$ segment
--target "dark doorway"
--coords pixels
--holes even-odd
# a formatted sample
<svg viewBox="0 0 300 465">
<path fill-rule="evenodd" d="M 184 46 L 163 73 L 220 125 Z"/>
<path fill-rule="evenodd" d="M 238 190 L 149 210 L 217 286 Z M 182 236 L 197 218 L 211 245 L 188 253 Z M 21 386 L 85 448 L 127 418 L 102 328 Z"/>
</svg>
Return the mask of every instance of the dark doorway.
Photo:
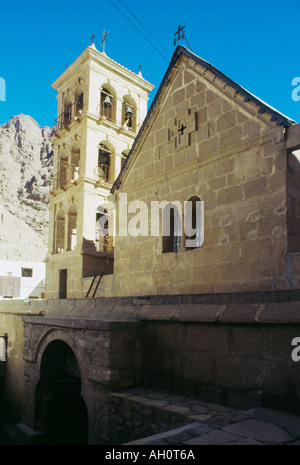
<svg viewBox="0 0 300 465">
<path fill-rule="evenodd" d="M 88 444 L 88 415 L 85 403 L 81 395 L 81 381 L 79 367 L 74 353 L 67 344 L 59 340 L 55 340 L 48 345 L 43 354 L 41 365 L 40 380 L 37 386 L 35 396 L 35 429 L 42 432 L 41 436 L 43 444 L 60 445 L 81 445 Z"/>
<path fill-rule="evenodd" d="M 63 270 L 59 270 L 59 298 L 62 299 L 66 299 L 67 297 L 67 269 L 61 269 Z"/>
</svg>

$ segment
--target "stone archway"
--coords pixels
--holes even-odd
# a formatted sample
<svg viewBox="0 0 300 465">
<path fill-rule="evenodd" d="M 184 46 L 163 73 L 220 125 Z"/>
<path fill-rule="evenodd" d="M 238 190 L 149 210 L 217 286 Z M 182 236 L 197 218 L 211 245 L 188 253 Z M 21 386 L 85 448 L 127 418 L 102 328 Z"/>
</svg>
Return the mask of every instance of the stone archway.
<svg viewBox="0 0 300 465">
<path fill-rule="evenodd" d="M 78 363 L 75 354 L 67 343 L 59 339 L 53 339 L 46 347 L 42 355 L 40 367 L 40 378 L 36 386 L 35 393 L 35 407 L 34 416 L 35 430 L 43 432 L 44 443 L 62 445 L 88 444 L 88 415 L 86 406 L 81 394 L 81 376 Z"/>
</svg>

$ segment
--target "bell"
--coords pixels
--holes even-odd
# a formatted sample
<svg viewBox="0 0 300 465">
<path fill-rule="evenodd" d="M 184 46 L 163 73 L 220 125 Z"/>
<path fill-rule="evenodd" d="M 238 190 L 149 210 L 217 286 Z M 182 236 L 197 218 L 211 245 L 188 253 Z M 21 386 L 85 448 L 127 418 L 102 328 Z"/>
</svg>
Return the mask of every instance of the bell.
<svg viewBox="0 0 300 465">
<path fill-rule="evenodd" d="M 104 102 L 104 104 L 109 104 L 110 106 L 111 102 L 109 95 L 106 95 Z"/>
<path fill-rule="evenodd" d="M 131 114 L 132 116 L 133 113 L 131 108 L 128 104 L 126 107 L 126 113 Z"/>
</svg>

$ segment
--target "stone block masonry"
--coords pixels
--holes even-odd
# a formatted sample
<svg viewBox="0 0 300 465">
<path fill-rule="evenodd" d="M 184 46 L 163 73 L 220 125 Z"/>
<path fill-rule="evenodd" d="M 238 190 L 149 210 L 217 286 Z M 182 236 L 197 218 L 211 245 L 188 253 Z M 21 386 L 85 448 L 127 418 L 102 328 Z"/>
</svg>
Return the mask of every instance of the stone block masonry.
<svg viewBox="0 0 300 465">
<path fill-rule="evenodd" d="M 157 111 L 151 119 L 148 132 L 140 138 L 121 184 L 112 197 L 117 207 L 122 194 L 127 193 L 129 205 L 134 200 L 145 200 L 149 212 L 152 200 L 183 203 L 195 195 L 204 202 L 204 241 L 200 247 L 189 251 L 185 246 L 183 233 L 179 240 L 180 244 L 176 253 L 164 253 L 162 233 L 157 237 L 137 236 L 134 241 L 117 235 L 115 241 L 114 296 L 150 295 L 263 291 L 295 289 L 299 287 L 299 276 L 292 275 L 294 257 L 286 255 L 299 253 L 299 228 L 300 224 L 298 202 L 299 161 L 294 152 L 293 144 L 299 135 L 299 131 L 274 125 L 265 115 L 257 115 L 257 106 L 252 102 L 246 103 L 235 95 L 233 100 L 229 87 L 218 87 L 217 78 L 210 82 L 208 72 L 204 79 L 195 66 L 192 70 L 183 60 L 179 63 L 178 72 L 170 81 Z M 177 132 L 182 123 L 185 128 L 184 135 Z M 143 260 L 133 260 L 132 257 L 143 257 Z"/>
<path fill-rule="evenodd" d="M 299 414 L 300 396 L 299 362 L 292 360 L 292 339 L 300 336 L 299 291 L 167 296 L 155 296 L 44 301 L 27 303 L 0 303 L 0 329 L 8 334 L 8 368 L 6 382 L 2 396 L 7 400 L 11 386 L 15 385 L 9 406 L 21 408 L 23 431 L 35 430 L 35 391 L 41 375 L 41 363 L 44 354 L 54 341 L 62 341 L 72 350 L 78 363 L 81 382 L 81 392 L 89 414 L 89 444 L 109 444 L 117 432 L 113 425 L 112 393 L 138 386 L 190 397 L 197 400 L 210 401 L 235 407 L 246 408 L 259 405 Z M 13 337 L 13 329 L 7 320 L 14 317 L 19 321 L 20 336 L 24 341 L 22 348 Z M 128 419 L 124 417 L 118 424 L 119 432 Z M 170 420 L 172 427 L 178 425 Z"/>
</svg>

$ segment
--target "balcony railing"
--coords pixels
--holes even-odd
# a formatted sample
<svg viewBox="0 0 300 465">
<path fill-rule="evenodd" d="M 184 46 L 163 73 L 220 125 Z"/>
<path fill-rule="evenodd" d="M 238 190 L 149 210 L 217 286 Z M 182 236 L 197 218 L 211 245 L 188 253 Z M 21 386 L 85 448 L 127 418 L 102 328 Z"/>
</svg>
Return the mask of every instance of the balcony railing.
<svg viewBox="0 0 300 465">
<path fill-rule="evenodd" d="M 55 120 L 56 129 L 55 132 L 58 132 L 64 129 L 67 129 L 71 122 L 80 117 L 82 113 L 82 102 L 80 101 L 75 101 L 66 108 Z"/>
<path fill-rule="evenodd" d="M 103 236 L 98 230 L 96 233 L 96 236 L 95 245 L 97 252 L 113 253 L 114 249 L 113 244 L 113 237 L 108 235 L 107 236 Z"/>
<path fill-rule="evenodd" d="M 103 101 L 101 104 L 100 109 L 100 117 L 105 117 L 108 121 L 113 122 L 114 120 L 114 108 L 112 104 L 108 104 Z"/>
<path fill-rule="evenodd" d="M 76 180 L 79 176 L 79 169 L 75 164 L 71 164 L 61 170 L 53 176 L 53 180 L 52 191 L 53 192 L 60 188 L 65 186 L 68 183 Z"/>
<path fill-rule="evenodd" d="M 104 181 L 109 183 L 110 181 L 110 166 L 105 164 L 99 164 L 96 171 L 99 178 Z"/>
</svg>

